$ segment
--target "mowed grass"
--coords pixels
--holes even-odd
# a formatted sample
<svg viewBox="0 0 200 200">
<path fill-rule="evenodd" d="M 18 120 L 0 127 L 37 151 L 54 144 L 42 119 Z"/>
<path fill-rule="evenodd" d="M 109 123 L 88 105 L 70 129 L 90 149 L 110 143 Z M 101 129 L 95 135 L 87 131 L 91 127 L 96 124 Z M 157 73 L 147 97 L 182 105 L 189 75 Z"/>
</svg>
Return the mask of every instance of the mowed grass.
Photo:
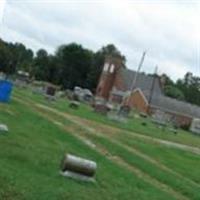
<svg viewBox="0 0 200 200">
<path fill-rule="evenodd" d="M 15 95 L 19 97 L 23 97 L 24 99 L 31 100 L 38 102 L 68 113 L 79 116 L 83 118 L 95 121 L 104 124 L 110 125 L 119 128 L 123 130 L 131 131 L 135 133 L 150 136 L 155 138 L 162 139 L 169 141 L 175 142 L 200 148 L 200 137 L 196 135 L 194 135 L 190 132 L 179 129 L 177 134 L 176 135 L 171 131 L 167 128 L 164 131 L 153 124 L 149 118 L 145 119 L 133 117 L 130 117 L 126 123 L 122 123 L 114 121 L 109 119 L 105 116 L 94 112 L 92 107 L 91 109 L 91 107 L 87 105 L 81 104 L 79 109 L 78 110 L 74 110 L 70 108 L 69 107 L 69 100 L 61 98 L 51 104 L 45 100 L 43 96 L 35 94 L 34 95 L 30 89 L 16 89 L 14 92 Z M 145 126 L 141 125 L 144 121 L 147 125 Z"/>
<path fill-rule="evenodd" d="M 134 138 L 127 134 L 119 133 L 110 135 L 110 132 L 106 132 L 101 135 L 103 136 L 97 136 L 96 134 L 92 134 L 88 132 L 87 128 L 79 127 L 79 129 L 75 130 L 74 129 L 75 133 L 85 137 L 94 143 L 94 144 L 99 145 L 105 150 L 109 152 L 109 156 L 119 158 L 129 165 L 140 170 L 148 176 L 150 176 L 154 181 L 155 179 L 159 182 L 166 185 L 175 191 L 191 199 L 197 200 L 200 199 L 200 192 L 199 194 L 200 186 L 199 184 L 200 176 L 198 167 L 200 163 L 200 159 L 198 155 L 185 151 L 174 148 L 170 148 L 154 142 L 143 139 Z M 66 119 L 62 119 L 54 113 L 47 111 L 40 111 L 46 114 L 54 121 L 59 121 L 69 127 L 72 123 L 71 121 Z M 100 135 L 99 131 L 96 132 Z"/>
<path fill-rule="evenodd" d="M 106 149 L 109 153 L 120 158 L 131 166 L 136 167 L 144 173 L 155 179 L 161 183 L 166 185 L 179 193 L 190 199 L 199 200 L 200 198 L 200 189 L 199 182 L 200 172 L 198 168 L 200 161 L 199 155 L 198 155 L 178 149 L 168 147 L 145 139 L 134 137 L 135 134 L 141 134 L 150 136 L 154 138 L 158 138 L 180 143 L 198 147 L 200 143 L 199 137 L 195 136 L 190 133 L 180 130 L 178 135 L 175 135 L 167 130 L 163 131 L 159 129 L 147 119 L 147 127 L 142 126 L 141 123 L 145 119 L 129 119 L 127 123 L 123 124 L 117 123 L 107 119 L 106 117 L 93 112 L 89 106 L 85 105 L 81 105 L 79 110 L 73 110 L 68 107 L 69 102 L 65 99 L 60 99 L 54 103 L 48 103 L 41 95 L 34 95 L 28 90 L 15 90 L 15 96 L 19 97 L 30 103 L 30 102 L 41 103 L 57 109 L 57 110 L 75 115 L 85 119 L 88 119 L 92 121 L 99 122 L 99 127 L 104 124 L 120 128 L 121 133 L 111 135 L 110 138 L 101 137 L 94 135 L 87 135 L 87 138 Z M 158 162 L 158 165 L 152 163 L 131 151 L 126 148 L 126 146 L 143 154 Z M 72 122 L 50 113 L 47 114 L 52 117 L 57 121 L 60 121 L 66 125 L 68 125 Z M 167 167 L 170 171 L 163 170 L 163 168 L 159 167 L 159 163 Z M 103 129 L 108 136 L 110 133 Z M 120 144 L 114 142 L 119 140 Z M 129 130 L 129 134 L 125 131 Z M 132 130 L 134 134 L 130 133 Z M 149 199 L 154 199 L 150 197 Z"/>
<path fill-rule="evenodd" d="M 66 199 L 75 200 L 79 199 L 86 200 L 91 200 L 95 199 L 100 200 L 104 199 L 107 200 L 121 199 L 126 200 L 135 199 L 139 200 L 160 199 L 164 200 L 175 199 L 173 196 L 139 178 L 132 172 L 114 163 L 96 151 L 91 149 L 70 133 L 61 129 L 34 111 L 31 106 L 25 106 L 13 99 L 10 104 L 0 104 L 0 123 L 5 123 L 9 128 L 9 132 L 5 134 L 0 134 L 0 200 L 47 200 Z M 69 152 L 82 157 L 94 160 L 98 163 L 98 166 L 95 183 L 85 183 L 73 180 L 60 176 L 59 171 L 60 160 L 66 152 Z"/>
</svg>

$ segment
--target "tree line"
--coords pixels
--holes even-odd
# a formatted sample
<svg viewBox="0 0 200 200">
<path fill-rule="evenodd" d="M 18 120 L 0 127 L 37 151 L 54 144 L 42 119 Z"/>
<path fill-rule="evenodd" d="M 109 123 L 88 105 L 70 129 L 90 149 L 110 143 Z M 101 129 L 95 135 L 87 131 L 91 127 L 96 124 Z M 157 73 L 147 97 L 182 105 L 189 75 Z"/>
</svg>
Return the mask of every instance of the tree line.
<svg viewBox="0 0 200 200">
<path fill-rule="evenodd" d="M 126 58 L 112 43 L 104 46 L 95 52 L 82 46 L 82 45 L 75 43 L 68 44 L 59 46 L 54 54 L 50 54 L 44 49 L 40 49 L 34 55 L 33 51 L 21 43 L 9 43 L 0 39 L 0 71 L 2 71 L 8 75 L 13 75 L 19 70 L 23 70 L 30 73 L 31 76 L 38 80 L 47 81 L 61 86 L 65 89 L 67 88 L 71 89 L 75 86 L 79 86 L 87 88 L 94 92 L 98 82 L 101 73 L 105 58 L 108 55 L 121 58 L 125 66 Z M 200 77 L 195 76 L 189 72 L 182 78 L 175 81 L 165 74 L 160 77 L 165 79 L 164 93 L 168 96 L 195 104 L 200 105 Z"/>
<path fill-rule="evenodd" d="M 19 70 L 23 70 L 30 73 L 31 76 L 38 80 L 47 81 L 61 86 L 66 89 L 67 88 L 71 89 L 75 86 L 79 86 L 87 88 L 94 91 L 97 85 L 99 77 L 101 73 L 103 64 L 104 64 L 105 56 L 110 55 L 115 57 L 119 57 L 125 62 L 125 58 L 117 48 L 113 44 L 109 44 L 103 47 L 95 52 L 86 48 L 81 45 L 76 43 L 72 43 L 65 45 L 59 46 L 54 54 L 49 54 L 45 49 L 41 49 L 37 51 L 35 55 L 31 49 L 26 48 L 26 46 L 21 43 L 9 43 L 4 41 L 0 39 L 0 70 L 9 75 L 15 74 Z"/>
<path fill-rule="evenodd" d="M 194 75 L 190 72 L 187 72 L 182 79 L 178 79 L 177 81 L 173 81 L 165 74 L 161 76 L 165 78 L 164 94 L 168 96 L 176 99 L 185 101 L 190 103 L 195 104 L 200 106 L 200 77 Z"/>
</svg>

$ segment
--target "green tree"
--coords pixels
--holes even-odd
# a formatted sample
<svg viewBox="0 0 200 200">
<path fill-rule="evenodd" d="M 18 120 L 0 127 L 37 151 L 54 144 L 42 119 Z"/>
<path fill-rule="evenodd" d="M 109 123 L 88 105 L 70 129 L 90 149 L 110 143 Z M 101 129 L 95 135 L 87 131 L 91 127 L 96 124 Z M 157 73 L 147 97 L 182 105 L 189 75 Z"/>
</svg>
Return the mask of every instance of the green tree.
<svg viewBox="0 0 200 200">
<path fill-rule="evenodd" d="M 60 83 L 66 88 L 71 88 L 71 89 L 75 86 L 87 87 L 88 86 L 87 80 L 88 74 L 92 66 L 93 62 L 93 52 L 89 50 L 84 48 L 80 45 L 75 43 L 70 43 L 72 44 L 64 45 L 60 46 L 56 52 L 56 56 L 58 61 L 60 78 Z"/>
<path fill-rule="evenodd" d="M 187 73 L 186 73 L 183 79 L 179 79 L 176 83 L 176 87 L 180 89 L 183 93 L 186 101 L 191 103 L 193 104 L 200 105 L 200 77 L 195 76 L 191 73 L 189 72 Z"/>
<path fill-rule="evenodd" d="M 185 99 L 184 95 L 182 91 L 176 87 L 171 85 L 169 85 L 164 88 L 165 94 L 166 95 L 170 97 L 175 98 L 180 100 L 184 100 Z"/>
<path fill-rule="evenodd" d="M 37 80 L 42 80 L 46 81 L 48 78 L 49 64 L 48 66 L 49 62 L 49 59 L 47 51 L 43 49 L 41 49 L 37 51 L 36 56 L 34 59 L 33 63 L 32 74 Z"/>
</svg>

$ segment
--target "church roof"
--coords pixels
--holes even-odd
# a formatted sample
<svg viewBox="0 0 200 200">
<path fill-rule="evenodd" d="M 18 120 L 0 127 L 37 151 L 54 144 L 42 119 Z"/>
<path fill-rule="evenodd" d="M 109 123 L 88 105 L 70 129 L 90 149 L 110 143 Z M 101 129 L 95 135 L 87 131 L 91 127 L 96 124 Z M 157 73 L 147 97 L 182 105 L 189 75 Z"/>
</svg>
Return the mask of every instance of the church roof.
<svg viewBox="0 0 200 200">
<path fill-rule="evenodd" d="M 135 84 L 134 88 L 139 88 L 144 92 L 150 92 L 152 87 L 154 77 L 149 75 L 147 75 L 143 73 L 138 73 L 137 78 L 136 84 Z M 121 68 L 120 70 L 120 74 L 121 73 L 125 88 L 127 91 L 132 89 L 132 84 L 134 79 L 136 75 L 136 72 L 132 70 L 128 69 L 125 69 Z M 162 92 L 160 84 L 159 78 L 156 78 L 155 81 L 154 89 L 154 93 L 159 95 L 163 93 Z"/>
<path fill-rule="evenodd" d="M 178 114 L 185 115 L 189 116 L 193 118 L 200 118 L 200 107 L 189 103 L 172 98 L 164 96 L 165 95 L 153 95 L 151 103 L 151 106 L 154 107 L 162 108 L 163 110 L 173 112 Z"/>
<path fill-rule="evenodd" d="M 172 112 L 183 115 L 189 116 L 195 118 L 200 118 L 200 107 L 189 103 L 172 98 L 165 96 L 162 91 L 160 82 L 159 78 L 156 78 L 152 96 L 151 105 L 151 106 L 156 107 L 157 107 L 166 111 Z M 148 101 L 149 101 L 149 97 L 150 95 L 154 77 L 143 73 L 138 73 L 138 75 L 136 83 L 134 87 L 135 89 L 139 88 L 143 93 L 147 100 Z M 125 90 L 130 91 L 132 86 L 133 81 L 136 74 L 136 72 L 132 70 L 122 68 L 120 72 L 121 73 L 125 88 Z"/>
</svg>

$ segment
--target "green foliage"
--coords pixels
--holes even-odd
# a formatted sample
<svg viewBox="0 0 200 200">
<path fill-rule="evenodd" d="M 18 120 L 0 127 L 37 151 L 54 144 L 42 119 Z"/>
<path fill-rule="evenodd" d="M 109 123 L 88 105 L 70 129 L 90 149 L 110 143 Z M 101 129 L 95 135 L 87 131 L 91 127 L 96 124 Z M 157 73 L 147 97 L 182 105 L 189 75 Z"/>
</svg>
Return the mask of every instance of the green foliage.
<svg viewBox="0 0 200 200">
<path fill-rule="evenodd" d="M 33 54 L 32 50 L 26 48 L 23 44 L 19 43 L 11 44 L 13 43 L 7 43 L 3 41 L 0 38 L 0 71 L 2 71 L 8 75 L 15 73 L 17 70 L 21 70 L 21 69 L 29 72 L 31 69 L 32 62 L 33 58 Z"/>
<path fill-rule="evenodd" d="M 65 88 L 72 88 L 75 86 L 79 86 L 86 87 L 86 81 L 93 62 L 93 52 L 89 50 L 82 47 L 82 46 L 75 43 L 72 43 L 68 45 L 63 45 L 59 47 L 56 53 L 56 56 L 58 60 L 60 67 L 60 82 L 63 86 Z"/>
<path fill-rule="evenodd" d="M 193 104 L 200 105 L 200 77 L 195 76 L 191 73 L 188 72 L 181 81 L 181 79 L 178 80 L 176 84 L 178 89 L 182 90 L 183 93 L 185 97 L 185 100 Z"/>
<path fill-rule="evenodd" d="M 96 52 L 90 50 L 85 48 L 81 45 L 76 43 L 71 43 L 66 45 L 62 45 L 59 47 L 54 55 L 50 55 L 45 49 L 41 49 L 37 51 L 35 57 L 33 57 L 33 52 L 29 49 L 26 48 L 23 44 L 19 43 L 11 44 L 13 43 L 7 43 L 1 40 L 0 41 L 0 70 L 8 74 L 12 74 L 19 70 L 23 70 L 28 72 L 34 77 L 38 80 L 46 81 L 61 85 L 64 88 L 73 88 L 76 86 L 86 87 L 94 91 L 97 85 L 102 69 L 104 63 L 105 57 L 109 55 L 115 57 L 121 58 L 124 64 L 126 60 L 119 50 L 112 44 L 105 46 Z"/>
<path fill-rule="evenodd" d="M 183 92 L 181 90 L 174 86 L 170 85 L 169 85 L 165 87 L 164 86 L 164 91 L 167 96 L 181 100 L 185 100 L 183 99 L 185 98 Z"/>
<path fill-rule="evenodd" d="M 165 95 L 181 100 L 184 100 L 190 103 L 195 104 L 200 106 L 200 77 L 194 76 L 192 73 L 188 72 L 187 72 L 183 78 L 184 79 L 178 79 L 175 83 L 166 75 L 165 74 L 161 76 L 161 80 L 162 78 L 164 81 L 164 91 Z"/>
</svg>

